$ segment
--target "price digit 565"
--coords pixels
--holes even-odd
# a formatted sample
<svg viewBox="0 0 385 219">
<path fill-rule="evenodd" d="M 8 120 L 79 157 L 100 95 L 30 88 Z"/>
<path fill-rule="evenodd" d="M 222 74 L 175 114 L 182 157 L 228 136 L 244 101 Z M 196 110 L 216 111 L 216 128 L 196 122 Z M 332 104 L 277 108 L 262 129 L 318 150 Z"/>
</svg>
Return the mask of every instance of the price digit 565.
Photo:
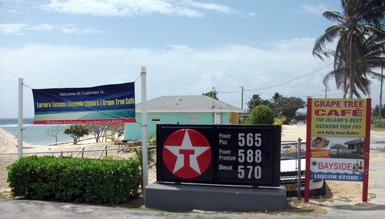
<svg viewBox="0 0 385 219">
<path fill-rule="evenodd" d="M 241 147 L 245 146 L 245 145 L 250 147 L 254 146 L 258 147 L 262 145 L 262 142 L 261 133 L 238 133 L 238 145 Z"/>
</svg>

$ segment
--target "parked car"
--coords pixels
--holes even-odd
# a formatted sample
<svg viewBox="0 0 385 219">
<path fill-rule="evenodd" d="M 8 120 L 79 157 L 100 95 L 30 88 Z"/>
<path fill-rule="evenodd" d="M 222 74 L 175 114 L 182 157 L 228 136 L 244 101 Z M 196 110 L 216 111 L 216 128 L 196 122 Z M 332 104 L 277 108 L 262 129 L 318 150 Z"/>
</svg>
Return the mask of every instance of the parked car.
<svg viewBox="0 0 385 219">
<path fill-rule="evenodd" d="M 287 192 L 293 192 L 297 191 L 298 177 L 298 158 L 297 152 L 290 152 L 290 149 L 284 149 L 281 154 L 281 176 L 280 180 L 281 184 L 285 186 Z M 326 182 L 323 180 L 310 180 L 309 185 L 309 190 L 314 190 L 317 195 L 326 195 Z M 301 155 L 301 191 L 304 191 L 305 185 L 305 168 L 306 160 L 305 158 L 306 152 L 302 150 Z"/>
</svg>

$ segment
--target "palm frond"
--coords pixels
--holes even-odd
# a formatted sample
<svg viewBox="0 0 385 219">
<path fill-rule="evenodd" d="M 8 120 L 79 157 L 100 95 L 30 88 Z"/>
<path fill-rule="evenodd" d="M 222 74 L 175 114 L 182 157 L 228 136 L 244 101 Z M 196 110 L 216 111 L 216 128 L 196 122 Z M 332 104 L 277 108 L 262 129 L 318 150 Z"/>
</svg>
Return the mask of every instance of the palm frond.
<svg viewBox="0 0 385 219">
<path fill-rule="evenodd" d="M 340 27 L 342 27 L 339 25 L 335 25 L 331 27 L 330 27 L 324 31 L 326 32 L 318 38 L 315 43 L 313 49 L 313 53 L 312 51 L 313 56 L 316 56 L 322 60 L 323 60 L 322 56 L 324 47 L 327 42 L 329 43 L 331 42 L 338 36 Z"/>
</svg>

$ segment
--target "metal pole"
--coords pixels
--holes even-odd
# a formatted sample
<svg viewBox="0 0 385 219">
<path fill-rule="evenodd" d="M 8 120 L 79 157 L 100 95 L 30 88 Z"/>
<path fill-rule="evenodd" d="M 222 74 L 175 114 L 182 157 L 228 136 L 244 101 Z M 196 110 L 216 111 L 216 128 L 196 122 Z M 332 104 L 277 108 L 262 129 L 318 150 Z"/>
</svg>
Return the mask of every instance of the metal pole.
<svg viewBox="0 0 385 219">
<path fill-rule="evenodd" d="M 19 78 L 18 81 L 18 158 L 20 159 L 23 155 L 23 78 Z"/>
<path fill-rule="evenodd" d="M 148 157 L 147 136 L 147 117 L 146 98 L 147 100 L 146 93 L 146 67 L 142 67 L 141 70 L 141 83 L 142 111 L 142 150 L 143 150 L 142 154 L 142 158 L 143 164 L 142 163 L 143 171 L 143 193 L 145 192 L 145 188 L 148 184 Z"/>
<path fill-rule="evenodd" d="M 382 101 L 382 97 L 383 81 L 383 68 L 381 68 L 381 79 L 380 94 L 380 99 L 379 110 L 379 114 L 378 116 L 379 120 L 379 124 L 381 124 L 381 113 Z"/>
<path fill-rule="evenodd" d="M 301 197 L 301 143 L 302 139 L 300 138 L 298 138 L 297 154 L 298 160 L 298 178 L 297 187 L 298 199 L 302 198 Z"/>
</svg>

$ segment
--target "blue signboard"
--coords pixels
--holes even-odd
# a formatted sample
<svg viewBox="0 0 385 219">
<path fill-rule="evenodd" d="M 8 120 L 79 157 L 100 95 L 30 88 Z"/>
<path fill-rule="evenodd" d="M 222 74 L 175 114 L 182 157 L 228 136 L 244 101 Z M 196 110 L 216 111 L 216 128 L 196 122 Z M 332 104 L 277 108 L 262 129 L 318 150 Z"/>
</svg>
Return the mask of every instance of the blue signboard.
<svg viewBox="0 0 385 219">
<path fill-rule="evenodd" d="M 83 88 L 43 89 L 33 89 L 34 105 L 35 111 L 34 124 L 71 124 L 94 123 L 119 122 L 125 123 L 130 122 L 135 122 L 135 90 L 134 83 L 117 84 Z"/>
</svg>

